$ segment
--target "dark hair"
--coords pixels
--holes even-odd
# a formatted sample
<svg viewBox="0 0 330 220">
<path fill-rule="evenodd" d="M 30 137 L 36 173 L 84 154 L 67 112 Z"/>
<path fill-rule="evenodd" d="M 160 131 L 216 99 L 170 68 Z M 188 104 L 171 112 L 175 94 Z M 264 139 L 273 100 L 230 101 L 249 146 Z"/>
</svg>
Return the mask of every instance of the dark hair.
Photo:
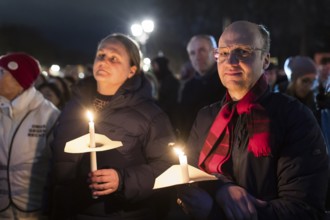
<svg viewBox="0 0 330 220">
<path fill-rule="evenodd" d="M 60 109 L 62 109 L 64 106 L 66 101 L 62 93 L 58 87 L 55 82 L 45 82 L 43 83 L 37 87 L 37 91 L 38 89 L 39 91 L 43 89 L 44 88 L 48 88 L 53 91 L 56 96 L 57 96 L 59 100 L 59 104 L 56 106 Z"/>
<path fill-rule="evenodd" d="M 162 69 L 168 69 L 169 61 L 166 57 L 162 57 L 158 56 L 160 57 L 156 57 L 152 59 L 151 63 L 157 63 L 161 70 Z"/>
<path fill-rule="evenodd" d="M 76 82 L 75 78 L 72 76 L 64 76 L 64 80 L 68 81 L 71 85 L 75 84 Z"/>
<path fill-rule="evenodd" d="M 50 76 L 48 80 L 48 82 L 59 82 L 60 86 L 62 88 L 59 88 L 62 93 L 64 100 L 66 103 L 69 99 L 70 101 L 71 95 L 71 91 L 70 89 L 72 88 L 69 88 L 67 83 L 66 83 L 62 77 L 58 76 Z M 62 89 L 60 89 L 63 88 L 63 92 Z"/>
<path fill-rule="evenodd" d="M 330 57 L 322 57 L 320 61 L 321 66 L 322 65 L 326 65 L 324 64 L 330 63 Z"/>
<path fill-rule="evenodd" d="M 104 38 L 99 42 L 98 47 L 103 43 L 107 41 L 118 41 L 123 44 L 129 56 L 130 60 L 130 64 L 131 66 L 135 66 L 137 67 L 136 74 L 139 74 L 141 70 L 140 63 L 141 65 L 141 57 L 139 47 L 135 40 L 128 36 L 120 33 L 114 33 L 109 35 Z"/>
<path fill-rule="evenodd" d="M 260 24 L 259 26 L 258 24 L 258 29 L 261 35 L 264 42 L 264 44 L 263 49 L 267 52 L 271 51 L 270 50 L 270 34 L 266 27 L 264 25 Z"/>
</svg>

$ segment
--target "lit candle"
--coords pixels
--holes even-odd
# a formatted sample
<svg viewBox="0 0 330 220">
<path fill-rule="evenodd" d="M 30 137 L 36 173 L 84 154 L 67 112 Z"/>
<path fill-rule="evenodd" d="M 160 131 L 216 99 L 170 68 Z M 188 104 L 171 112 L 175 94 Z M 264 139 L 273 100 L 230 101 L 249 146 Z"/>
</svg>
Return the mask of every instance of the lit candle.
<svg viewBox="0 0 330 220">
<path fill-rule="evenodd" d="M 87 115 L 89 119 L 89 124 L 90 142 L 89 147 L 94 148 L 95 148 L 96 144 L 95 143 L 95 129 L 93 119 L 93 114 L 89 111 L 88 110 Z M 96 153 L 95 151 L 91 151 L 90 154 L 90 165 L 91 171 L 93 171 L 97 170 L 97 160 Z M 95 199 L 99 198 L 97 196 L 93 196 L 94 200 Z"/>
<path fill-rule="evenodd" d="M 180 148 L 174 148 L 175 151 L 179 157 L 179 159 L 181 170 L 181 174 L 183 183 L 188 183 L 189 181 L 189 175 L 188 168 L 187 157 L 184 153 Z"/>
<path fill-rule="evenodd" d="M 87 114 L 87 115 L 89 119 L 89 126 L 90 142 L 89 146 L 92 148 L 95 148 L 95 131 L 93 119 L 93 115 L 92 113 L 88 111 Z M 93 171 L 97 170 L 97 162 L 96 153 L 97 152 L 94 151 L 90 152 L 90 159 L 91 167 L 91 171 Z"/>
</svg>

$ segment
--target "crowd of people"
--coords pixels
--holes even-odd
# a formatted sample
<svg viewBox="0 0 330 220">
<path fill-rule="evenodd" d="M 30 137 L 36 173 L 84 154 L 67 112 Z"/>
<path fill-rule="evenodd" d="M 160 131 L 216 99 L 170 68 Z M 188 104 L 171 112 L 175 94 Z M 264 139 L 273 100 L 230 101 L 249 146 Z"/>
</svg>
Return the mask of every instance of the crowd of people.
<svg viewBox="0 0 330 220">
<path fill-rule="evenodd" d="M 91 76 L 78 80 L 71 77 L 49 76 L 42 75 L 39 60 L 24 52 L 13 52 L 0 56 L 0 219 L 16 219 L 33 220 L 42 219 L 115 220 L 128 219 L 132 220 L 175 219 L 170 213 L 174 208 L 181 219 L 326 219 L 326 210 L 330 210 L 329 163 L 328 152 L 330 148 L 330 58 L 323 57 L 318 65 L 311 57 L 301 55 L 288 57 L 283 68 L 271 61 L 270 46 L 270 34 L 265 26 L 246 21 L 236 21 L 225 28 L 217 42 L 213 36 L 205 34 L 192 36 L 186 47 L 189 60 L 183 64 L 179 74 L 175 74 L 170 67 L 170 57 L 158 56 L 151 59 L 151 69 L 145 73 L 141 68 L 141 54 L 138 44 L 129 36 L 119 33 L 113 33 L 102 39 L 97 45 Z M 189 164 L 217 177 L 216 181 L 206 181 L 153 190 L 155 179 L 178 161 L 170 143 L 181 143 L 187 155 Z M 66 143 L 88 133 L 87 110 L 93 113 L 96 133 L 121 142 L 122 146 L 112 150 L 97 152 L 97 169 L 92 171 L 90 154 L 84 153 L 71 154 L 64 151 Z"/>
</svg>

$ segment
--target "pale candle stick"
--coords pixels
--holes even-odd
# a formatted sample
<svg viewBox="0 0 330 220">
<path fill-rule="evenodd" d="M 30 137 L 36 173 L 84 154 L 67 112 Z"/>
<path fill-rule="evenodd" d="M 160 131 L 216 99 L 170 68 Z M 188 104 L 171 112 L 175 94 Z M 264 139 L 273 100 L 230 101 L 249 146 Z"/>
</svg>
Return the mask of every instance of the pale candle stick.
<svg viewBox="0 0 330 220">
<path fill-rule="evenodd" d="M 93 116 L 91 112 L 88 111 L 87 114 L 89 118 L 89 124 L 90 142 L 90 148 L 95 148 L 95 129 L 93 120 Z M 91 171 L 93 171 L 97 170 L 97 162 L 96 153 L 97 152 L 94 151 L 90 152 L 90 159 L 91 167 Z"/>
<path fill-rule="evenodd" d="M 188 165 L 187 161 L 187 157 L 182 150 L 178 148 L 174 148 L 175 152 L 178 154 L 179 158 L 180 165 L 181 169 L 181 174 L 183 183 L 188 183 L 190 179 L 189 178 Z"/>
<path fill-rule="evenodd" d="M 89 119 L 89 125 L 90 141 L 90 145 L 89 143 L 90 148 L 94 148 L 96 147 L 95 140 L 95 129 L 93 120 L 93 116 L 91 112 L 90 113 L 88 110 L 87 115 Z M 91 151 L 90 154 L 90 165 L 91 171 L 96 171 L 97 169 L 97 160 L 96 153 L 95 151 Z M 96 199 L 99 197 L 97 196 L 93 196 L 94 199 Z"/>
</svg>

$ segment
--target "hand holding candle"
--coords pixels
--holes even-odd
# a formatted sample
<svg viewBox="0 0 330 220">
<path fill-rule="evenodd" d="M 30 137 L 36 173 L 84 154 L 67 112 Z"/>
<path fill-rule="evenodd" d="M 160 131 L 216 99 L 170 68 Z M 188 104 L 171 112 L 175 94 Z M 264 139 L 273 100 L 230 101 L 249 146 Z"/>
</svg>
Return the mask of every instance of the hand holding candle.
<svg viewBox="0 0 330 220">
<path fill-rule="evenodd" d="M 182 179 L 183 183 L 188 183 L 189 181 L 189 175 L 188 168 L 187 157 L 181 149 L 177 147 L 173 148 L 179 157 L 179 159 L 181 170 Z"/>
</svg>

